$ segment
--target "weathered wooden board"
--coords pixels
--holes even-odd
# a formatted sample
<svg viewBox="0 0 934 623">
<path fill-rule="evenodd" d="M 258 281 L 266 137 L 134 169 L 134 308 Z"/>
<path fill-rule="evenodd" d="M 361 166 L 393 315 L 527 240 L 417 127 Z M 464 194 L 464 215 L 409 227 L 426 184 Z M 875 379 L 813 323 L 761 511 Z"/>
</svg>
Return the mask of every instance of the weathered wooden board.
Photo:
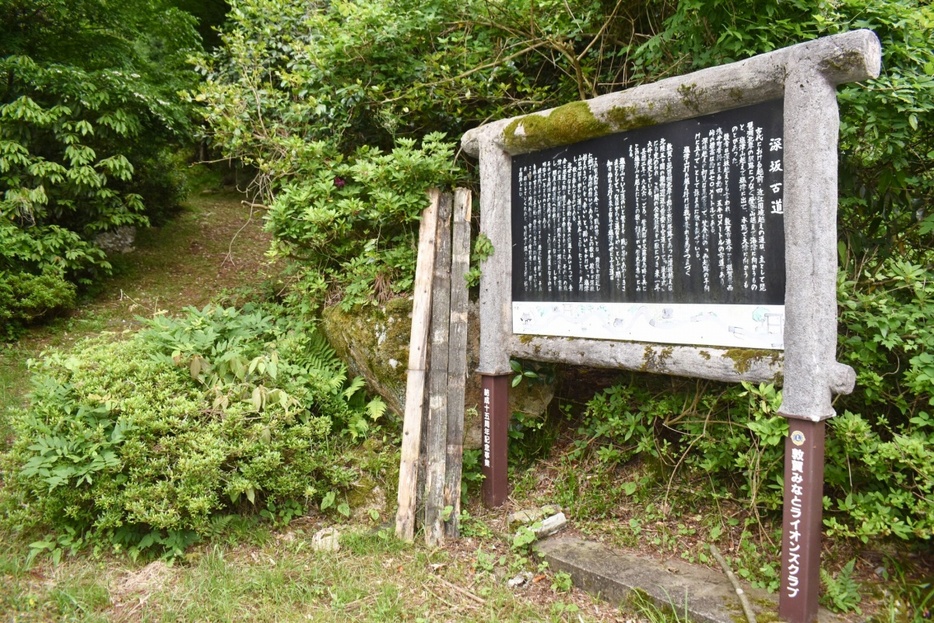
<svg viewBox="0 0 934 623">
<path fill-rule="evenodd" d="M 448 412 L 446 470 L 444 493 L 444 508 L 451 508 L 450 517 L 445 524 L 445 533 L 451 537 L 457 537 L 459 533 L 458 519 L 460 512 L 460 506 L 463 453 L 465 394 L 467 373 L 468 289 L 466 279 L 470 259 L 472 196 L 469 190 L 457 189 L 454 196 L 453 230 L 451 274 L 450 330 L 448 364 Z"/>
<path fill-rule="evenodd" d="M 441 198 L 438 211 L 435 262 L 433 284 L 431 322 L 431 350 L 429 374 L 429 404 L 426 437 L 425 520 L 425 541 L 430 546 L 437 546 L 443 542 L 443 491 L 445 476 L 445 463 L 448 422 L 447 384 L 448 380 L 448 342 L 450 325 L 451 247 L 451 225 L 452 195 L 446 192 Z"/>
<path fill-rule="evenodd" d="M 429 194 L 429 205 L 422 214 L 419 237 L 419 246 L 414 287 L 414 297 L 407 378 L 398 496 L 398 507 L 396 519 L 396 533 L 399 538 L 409 541 L 413 540 L 415 527 L 419 452 L 425 391 L 426 365 L 436 242 L 437 215 L 441 196 L 440 191 L 432 190 Z"/>
</svg>

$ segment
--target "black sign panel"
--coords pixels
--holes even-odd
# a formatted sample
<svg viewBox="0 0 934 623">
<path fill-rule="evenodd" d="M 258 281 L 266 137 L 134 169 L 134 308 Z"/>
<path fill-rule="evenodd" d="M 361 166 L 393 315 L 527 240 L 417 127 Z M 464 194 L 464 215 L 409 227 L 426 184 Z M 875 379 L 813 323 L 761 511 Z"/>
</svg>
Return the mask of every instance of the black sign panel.
<svg viewBox="0 0 934 623">
<path fill-rule="evenodd" d="M 729 304 L 784 304 L 784 271 L 782 101 L 777 100 L 705 116 L 611 135 L 567 146 L 514 157 L 512 171 L 513 301 Z"/>
</svg>

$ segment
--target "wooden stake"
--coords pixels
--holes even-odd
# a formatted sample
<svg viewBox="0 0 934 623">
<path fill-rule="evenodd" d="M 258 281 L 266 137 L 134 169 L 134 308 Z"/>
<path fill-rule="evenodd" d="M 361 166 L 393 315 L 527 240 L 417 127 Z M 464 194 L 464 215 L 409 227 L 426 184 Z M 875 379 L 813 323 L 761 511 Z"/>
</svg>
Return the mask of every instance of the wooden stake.
<svg viewBox="0 0 934 623">
<path fill-rule="evenodd" d="M 429 377 L 429 407 L 426 443 L 425 514 L 425 539 L 428 546 L 438 546 L 444 541 L 443 516 L 444 498 L 443 494 L 446 466 L 445 458 L 448 423 L 447 387 L 448 379 L 448 342 L 450 326 L 451 248 L 451 226 L 452 194 L 444 193 L 439 203 L 431 319 L 431 351 Z"/>
<path fill-rule="evenodd" d="M 416 269 L 409 355 L 398 495 L 398 508 L 396 520 L 396 535 L 403 540 L 412 541 L 414 537 L 418 461 L 425 388 L 425 365 L 427 353 L 427 343 L 430 314 L 438 205 L 440 201 L 440 191 L 432 190 L 429 194 L 429 205 L 423 212 L 420 226 L 418 255 Z"/>
<path fill-rule="evenodd" d="M 448 413 L 446 469 L 443 507 L 452 509 L 449 520 L 445 524 L 445 532 L 447 536 L 456 538 L 459 534 L 459 523 L 463 451 L 465 391 L 467 372 L 468 289 L 466 279 L 469 268 L 471 231 L 470 226 L 472 206 L 472 195 L 468 189 L 456 189 L 454 197 L 453 233 L 451 273 L 450 331 L 448 365 Z"/>
</svg>

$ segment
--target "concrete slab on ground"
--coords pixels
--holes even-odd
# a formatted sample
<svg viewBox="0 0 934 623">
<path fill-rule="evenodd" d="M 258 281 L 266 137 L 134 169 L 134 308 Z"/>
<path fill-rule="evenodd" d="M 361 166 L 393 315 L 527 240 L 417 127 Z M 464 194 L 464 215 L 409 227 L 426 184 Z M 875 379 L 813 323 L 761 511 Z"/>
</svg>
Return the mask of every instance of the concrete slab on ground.
<svg viewBox="0 0 934 623">
<path fill-rule="evenodd" d="M 639 589 L 660 605 L 670 605 L 679 614 L 687 613 L 692 620 L 698 623 L 742 623 L 746 621 L 739 598 L 726 575 L 708 568 L 676 560 L 660 563 L 654 560 L 618 552 L 598 543 L 587 541 L 577 537 L 559 535 L 538 541 L 535 547 L 538 555 L 548 562 L 551 570 L 569 573 L 574 585 L 609 602 L 618 604 L 626 601 L 631 591 Z M 742 590 L 747 596 L 759 623 L 778 620 L 778 597 L 764 591 L 743 585 Z M 819 623 L 839 623 L 842 619 L 822 608 L 819 617 Z"/>
</svg>

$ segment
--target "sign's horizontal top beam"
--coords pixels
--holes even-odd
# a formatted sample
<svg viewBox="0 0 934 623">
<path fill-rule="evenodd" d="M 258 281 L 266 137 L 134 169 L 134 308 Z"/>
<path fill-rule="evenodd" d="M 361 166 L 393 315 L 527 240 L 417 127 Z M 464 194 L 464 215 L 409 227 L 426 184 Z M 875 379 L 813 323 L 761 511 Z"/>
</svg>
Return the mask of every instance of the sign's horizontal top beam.
<svg viewBox="0 0 934 623">
<path fill-rule="evenodd" d="M 740 61 L 703 70 L 527 115 L 498 121 L 468 131 L 461 140 L 464 150 L 475 157 L 479 154 L 481 141 L 490 141 L 510 155 L 521 154 L 657 124 L 681 120 L 783 97 L 789 67 L 809 65 L 833 85 L 868 79 L 878 75 L 881 62 L 881 49 L 877 37 L 870 30 L 857 30 L 795 45 Z"/>
</svg>

